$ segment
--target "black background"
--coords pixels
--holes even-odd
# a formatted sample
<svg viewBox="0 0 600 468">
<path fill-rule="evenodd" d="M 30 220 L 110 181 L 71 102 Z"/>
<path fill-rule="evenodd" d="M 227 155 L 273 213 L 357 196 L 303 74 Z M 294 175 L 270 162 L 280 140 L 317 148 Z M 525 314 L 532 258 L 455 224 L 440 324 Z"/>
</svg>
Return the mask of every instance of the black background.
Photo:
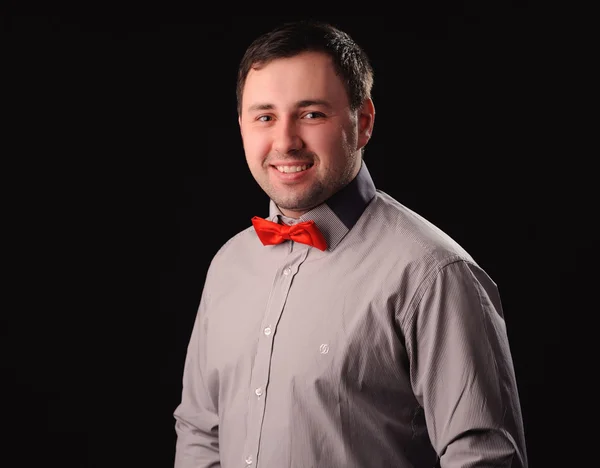
<svg viewBox="0 0 600 468">
<path fill-rule="evenodd" d="M 5 217 L 11 216 L 8 258 L 12 259 L 6 297 L 16 298 L 3 314 L 3 456 L 21 466 L 104 467 L 172 467 L 175 438 L 172 413 L 179 401 L 185 351 L 211 255 L 232 235 L 248 226 L 253 215 L 267 215 L 268 201 L 247 170 L 237 126 L 235 83 L 238 61 L 252 38 L 282 22 L 309 16 L 333 22 L 351 34 L 369 53 L 375 70 L 375 130 L 364 157 L 378 187 L 434 222 L 461 243 L 494 278 L 502 294 L 521 398 L 531 467 L 548 467 L 567 455 L 571 466 L 584 455 L 568 442 L 572 434 L 561 422 L 571 409 L 565 392 L 573 376 L 560 375 L 565 366 L 559 316 L 584 305 L 572 292 L 581 281 L 582 251 L 559 214 L 583 209 L 554 184 L 559 171 L 539 142 L 544 87 L 538 64 L 547 51 L 537 35 L 535 11 L 525 1 L 482 6 L 486 2 L 469 2 L 371 15 L 231 15 L 208 11 L 207 6 L 95 6 L 83 3 L 62 8 L 50 5 L 34 9 L 5 7 L 2 25 L 7 62 L 4 69 L 8 122 L 5 126 L 5 181 L 10 190 Z M 569 169 L 561 166 L 561 181 L 567 181 Z"/>
</svg>

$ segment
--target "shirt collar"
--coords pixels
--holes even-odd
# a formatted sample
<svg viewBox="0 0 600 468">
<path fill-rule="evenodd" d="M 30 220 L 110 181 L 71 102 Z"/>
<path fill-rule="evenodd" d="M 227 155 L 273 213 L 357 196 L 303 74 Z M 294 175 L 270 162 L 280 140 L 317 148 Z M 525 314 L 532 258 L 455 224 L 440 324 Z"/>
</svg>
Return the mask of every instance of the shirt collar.
<svg viewBox="0 0 600 468">
<path fill-rule="evenodd" d="M 269 220 L 276 222 L 280 219 L 289 224 L 313 220 L 326 239 L 329 251 L 333 251 L 358 220 L 376 193 L 376 188 L 366 165 L 363 160 L 358 174 L 349 184 L 337 192 L 325 202 L 306 213 L 298 219 L 292 219 L 284 216 L 274 202 L 270 199 L 269 212 Z"/>
</svg>

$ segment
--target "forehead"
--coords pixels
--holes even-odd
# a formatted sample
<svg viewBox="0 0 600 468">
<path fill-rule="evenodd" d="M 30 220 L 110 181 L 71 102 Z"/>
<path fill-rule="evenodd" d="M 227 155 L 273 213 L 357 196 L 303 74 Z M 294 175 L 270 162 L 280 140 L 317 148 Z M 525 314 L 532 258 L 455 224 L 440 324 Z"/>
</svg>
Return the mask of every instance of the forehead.
<svg viewBox="0 0 600 468">
<path fill-rule="evenodd" d="M 349 104 L 345 88 L 341 79 L 336 73 L 332 60 L 328 55 L 318 52 L 306 52 L 293 57 L 276 59 L 257 69 L 253 68 L 249 72 L 244 86 L 242 98 L 242 109 L 258 104 L 269 104 L 275 107 L 285 107 L 301 100 L 326 100 L 335 106 L 344 106 Z"/>
</svg>

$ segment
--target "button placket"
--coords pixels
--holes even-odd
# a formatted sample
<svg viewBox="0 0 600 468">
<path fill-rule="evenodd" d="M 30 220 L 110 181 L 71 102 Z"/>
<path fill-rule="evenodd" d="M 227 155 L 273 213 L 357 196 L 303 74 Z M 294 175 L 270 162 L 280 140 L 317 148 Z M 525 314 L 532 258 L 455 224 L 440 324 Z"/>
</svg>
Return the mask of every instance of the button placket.
<svg viewBox="0 0 600 468">
<path fill-rule="evenodd" d="M 279 272 L 273 287 L 272 295 L 269 300 L 263 324 L 262 334 L 257 351 L 251 385 L 252 389 L 249 398 L 248 426 L 249 430 L 245 446 L 245 450 L 248 455 L 245 459 L 247 466 L 256 463 L 255 458 L 259 450 L 262 428 L 262 417 L 264 413 L 267 396 L 267 383 L 269 379 L 272 347 L 277 324 L 284 310 L 288 294 L 292 284 L 292 280 L 299 267 L 306 260 L 309 248 L 301 250 L 295 249 L 296 251 L 293 255 L 289 255 Z"/>
</svg>

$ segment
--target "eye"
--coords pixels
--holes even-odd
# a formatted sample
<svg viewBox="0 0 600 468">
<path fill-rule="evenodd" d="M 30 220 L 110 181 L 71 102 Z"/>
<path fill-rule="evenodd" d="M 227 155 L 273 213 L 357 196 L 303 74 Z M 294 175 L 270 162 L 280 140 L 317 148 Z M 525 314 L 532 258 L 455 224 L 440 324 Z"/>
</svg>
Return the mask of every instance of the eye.
<svg viewBox="0 0 600 468">
<path fill-rule="evenodd" d="M 262 122 L 269 122 L 271 120 L 271 116 L 265 115 L 261 115 L 255 120 Z"/>
<path fill-rule="evenodd" d="M 323 116 L 325 115 L 320 112 L 309 112 L 303 116 L 306 118 L 310 120 L 325 117 Z"/>
</svg>

